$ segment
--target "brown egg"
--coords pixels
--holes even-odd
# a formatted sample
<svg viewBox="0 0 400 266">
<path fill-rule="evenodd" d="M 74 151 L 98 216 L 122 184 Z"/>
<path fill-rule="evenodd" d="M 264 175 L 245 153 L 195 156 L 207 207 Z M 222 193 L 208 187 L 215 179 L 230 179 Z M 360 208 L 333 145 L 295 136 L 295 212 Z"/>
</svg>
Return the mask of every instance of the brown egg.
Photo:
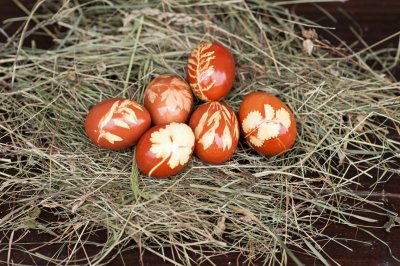
<svg viewBox="0 0 400 266">
<path fill-rule="evenodd" d="M 144 107 L 134 101 L 120 98 L 115 98 L 111 99 L 105 100 L 91 108 L 86 118 L 85 125 L 85 131 L 92 142 L 98 146 L 106 149 L 117 150 L 124 149 L 129 147 L 136 143 L 141 136 L 149 127 L 151 123 L 150 115 Z"/>
<path fill-rule="evenodd" d="M 197 97 L 204 101 L 218 101 L 229 93 L 233 84 L 235 76 L 235 61 L 230 51 L 220 43 L 216 42 L 207 42 L 202 43 L 192 50 L 188 58 L 187 71 L 187 80 Z"/>
<path fill-rule="evenodd" d="M 144 97 L 144 105 L 149 111 L 152 119 L 152 123 L 155 125 L 167 124 L 173 122 L 183 123 L 186 122 L 193 108 L 193 96 L 190 88 L 184 80 L 178 76 L 174 75 L 160 75 L 151 81 L 147 86 Z"/>
<path fill-rule="evenodd" d="M 239 138 L 239 125 L 236 115 L 230 107 L 223 103 L 214 101 L 206 103 L 198 107 L 191 117 L 189 124 L 189 126 L 194 130 L 196 142 L 195 147 L 195 153 L 202 161 L 213 164 L 222 163 L 230 159 L 237 147 Z"/>
<path fill-rule="evenodd" d="M 292 147 L 295 141 L 296 135 L 296 122 L 292 113 L 290 110 L 281 100 L 274 96 L 263 92 L 255 92 L 249 94 L 244 98 L 239 111 L 239 119 L 241 126 L 241 128 L 246 140 L 253 149 L 262 154 L 271 156 L 283 153 Z"/>
<path fill-rule="evenodd" d="M 195 140 L 194 133 L 188 125 L 181 123 L 171 123 L 166 125 L 161 125 L 153 127 L 146 132 L 140 139 L 136 147 L 136 163 L 141 172 L 149 176 L 161 179 L 176 174 L 187 164 L 193 153 Z"/>
</svg>

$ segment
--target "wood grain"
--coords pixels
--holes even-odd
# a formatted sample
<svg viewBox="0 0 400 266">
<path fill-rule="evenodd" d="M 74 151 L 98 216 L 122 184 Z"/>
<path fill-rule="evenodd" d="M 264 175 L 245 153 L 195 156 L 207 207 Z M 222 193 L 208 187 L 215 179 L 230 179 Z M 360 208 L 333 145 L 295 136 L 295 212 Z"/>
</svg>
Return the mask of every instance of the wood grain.
<svg viewBox="0 0 400 266">
<path fill-rule="evenodd" d="M 324 26 L 333 28 L 332 32 L 349 44 L 356 42 L 358 43 L 354 46 L 359 49 L 364 47 L 363 43 L 357 42 L 355 32 L 369 45 L 375 44 L 383 39 L 400 31 L 400 1 L 394 0 L 387 0 L 383 1 L 377 0 L 351 0 L 341 3 L 327 3 L 321 4 L 319 8 L 315 5 L 303 4 L 292 6 L 290 9 L 309 20 L 317 22 Z M 399 38 L 397 37 L 385 42 L 381 47 L 398 47 Z M 340 42 L 327 33 L 322 33 L 322 36 L 336 44 Z M 333 16 L 335 20 L 330 19 L 324 12 Z"/>
</svg>

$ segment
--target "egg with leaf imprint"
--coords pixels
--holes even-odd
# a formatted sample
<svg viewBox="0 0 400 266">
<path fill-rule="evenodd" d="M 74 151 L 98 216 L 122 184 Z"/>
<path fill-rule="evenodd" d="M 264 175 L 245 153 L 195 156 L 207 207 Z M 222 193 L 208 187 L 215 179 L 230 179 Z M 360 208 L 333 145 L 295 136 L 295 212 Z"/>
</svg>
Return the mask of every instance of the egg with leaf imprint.
<svg viewBox="0 0 400 266">
<path fill-rule="evenodd" d="M 144 98 L 144 105 L 148 110 L 151 116 L 153 125 L 167 124 L 173 122 L 181 122 L 183 123 L 187 121 L 192 110 L 194 101 L 190 87 L 180 76 L 164 74 L 166 75 L 161 75 L 152 80 L 148 85 L 145 91 Z"/>
<path fill-rule="evenodd" d="M 235 61 L 230 51 L 220 43 L 216 42 L 205 42 L 200 44 L 192 50 L 188 58 L 187 69 L 187 80 L 193 91 L 198 98 L 204 101 L 216 101 L 221 99 L 229 93 L 233 84 L 235 76 Z"/>
<path fill-rule="evenodd" d="M 137 142 L 141 136 L 150 127 L 151 119 L 149 112 L 143 106 L 132 100 L 120 98 L 114 98 L 102 101 L 90 109 L 85 121 L 85 130 L 89 138 L 93 143 L 102 148 L 114 150 L 118 150 L 128 148 Z"/>
<path fill-rule="evenodd" d="M 278 98 L 272 95 L 262 92 L 255 92 L 247 95 L 242 101 L 239 112 L 239 119 L 243 135 L 250 146 L 258 152 L 262 154 L 272 156 L 280 154 L 286 151 L 292 147 L 295 141 L 296 135 L 296 123 L 293 115 L 290 109 Z"/>
<path fill-rule="evenodd" d="M 191 157 L 194 150 L 195 138 L 192 129 L 187 125 L 183 123 L 173 123 L 155 126 L 148 130 L 140 139 L 136 147 L 136 151 L 135 158 L 137 166 L 143 174 L 159 179 L 168 177 L 177 174 L 188 162 Z"/>
<path fill-rule="evenodd" d="M 239 137 L 239 126 L 237 118 L 233 110 L 228 106 L 225 103 L 213 101 L 200 105 L 192 115 L 189 124 L 189 126 L 194 130 L 196 142 L 195 147 L 195 153 L 203 162 L 214 164 L 222 163 L 230 159 L 237 148 Z"/>
</svg>

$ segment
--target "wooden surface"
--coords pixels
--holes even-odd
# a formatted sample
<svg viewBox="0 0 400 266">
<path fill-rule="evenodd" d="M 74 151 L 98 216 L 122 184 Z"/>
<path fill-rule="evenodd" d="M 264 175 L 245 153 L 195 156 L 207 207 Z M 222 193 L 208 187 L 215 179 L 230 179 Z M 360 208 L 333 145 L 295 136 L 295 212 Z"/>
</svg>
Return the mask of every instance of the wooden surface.
<svg viewBox="0 0 400 266">
<path fill-rule="evenodd" d="M 325 11 L 333 15 L 338 21 L 332 20 L 314 5 L 304 4 L 289 7 L 301 15 L 325 25 L 337 28 L 334 33 L 349 44 L 354 44 L 355 49 L 362 49 L 363 45 L 357 39 L 350 29 L 354 28 L 368 44 L 372 44 L 400 30 L 400 0 L 351 0 L 344 3 L 326 3 L 322 5 Z M 325 230 L 333 236 L 352 238 L 365 241 L 365 243 L 352 242 L 347 244 L 353 251 L 347 250 L 339 246 L 328 244 L 323 248 L 337 261 L 343 265 L 400 265 L 397 261 L 392 258 L 389 248 L 370 236 L 358 230 L 332 224 Z M 18 231 L 14 233 L 14 239 L 22 237 L 14 248 L 10 255 L 14 263 L 19 263 L 37 265 L 47 265 L 46 260 L 34 258 L 21 250 L 29 250 L 50 256 L 60 247 L 56 243 L 42 246 L 38 244 L 50 241 L 53 237 L 34 230 L 28 232 Z M 377 188 L 375 199 L 383 201 L 386 207 L 392 211 L 399 212 L 400 206 L 400 176 L 393 176 L 389 182 Z M 392 254 L 400 258 L 400 229 L 392 228 L 390 233 L 382 229 L 371 229 L 374 234 L 385 241 L 391 250 Z M 138 265 L 140 256 L 138 249 L 128 250 L 120 254 L 109 254 L 109 265 L 122 265 L 123 261 L 128 265 Z M 9 18 L 24 15 L 11 0 L 2 0 L 0 10 L 0 21 Z M 215 265 L 241 265 L 246 258 L 240 257 L 235 253 L 228 256 L 221 256 L 214 259 Z M 41 32 L 29 38 L 26 43 L 27 45 L 34 39 L 38 47 L 47 48 L 51 46 L 51 40 Z M 143 253 L 143 265 L 170 265 L 152 254 Z M 0 234 L 0 261 L 6 260 L 9 235 Z M 99 243 L 105 243 L 105 231 L 100 231 L 95 235 L 90 236 L 90 240 Z M 299 255 L 301 260 L 308 265 L 322 265 L 312 258 Z M 339 41 L 327 33 L 321 31 L 320 36 L 327 39 L 336 45 L 341 45 Z M 48 221 L 56 218 L 44 209 L 40 217 L 41 221 Z M 18 30 L 19 26 L 17 23 L 5 29 L 10 36 Z M 86 252 L 93 254 L 100 250 L 94 245 L 86 245 Z M 396 47 L 400 43 L 398 38 L 382 44 L 386 46 Z M 2 206 L 0 210 L 0 219 L 14 206 Z M 387 217 L 373 217 L 378 219 L 382 226 L 387 221 Z M 58 255 L 68 256 L 68 246 Z M 366 177 L 362 183 L 367 187 L 369 181 Z M 0 42 L 8 41 L 2 36 Z M 32 1 L 22 1 L 26 3 L 32 5 Z M 399 136 L 392 136 L 400 141 Z M 77 255 L 84 257 L 83 252 Z M 261 265 L 261 262 L 255 262 L 256 265 Z"/>
<path fill-rule="evenodd" d="M 316 5 L 305 4 L 297 5 L 290 8 L 297 13 L 305 17 L 322 25 L 334 28 L 333 32 L 349 44 L 353 44 L 357 39 L 353 32 L 357 32 L 367 44 L 372 45 L 393 34 L 400 31 L 400 1 L 396 0 L 349 0 L 342 3 L 328 3 L 320 4 L 318 8 Z M 398 47 L 399 38 L 393 38 L 380 47 Z M 322 36 L 338 44 L 338 41 L 328 34 Z M 324 12 L 333 16 L 335 20 L 333 20 L 327 15 Z M 364 48 L 362 44 L 355 46 L 359 48 Z"/>
</svg>

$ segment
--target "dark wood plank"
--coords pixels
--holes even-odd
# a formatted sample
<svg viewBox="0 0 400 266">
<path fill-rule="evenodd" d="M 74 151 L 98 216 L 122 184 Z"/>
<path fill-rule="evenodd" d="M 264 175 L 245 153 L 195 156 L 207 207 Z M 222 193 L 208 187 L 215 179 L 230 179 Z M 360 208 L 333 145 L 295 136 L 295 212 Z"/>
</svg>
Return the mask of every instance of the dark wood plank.
<svg viewBox="0 0 400 266">
<path fill-rule="evenodd" d="M 328 3 L 320 4 L 320 9 L 316 5 L 304 4 L 294 5 L 289 9 L 306 18 L 319 23 L 322 25 L 335 28 L 331 31 L 343 40 L 350 44 L 356 40 L 356 37 L 351 29 L 353 28 L 369 46 L 380 41 L 383 39 L 400 31 L 400 1 L 394 0 L 386 0 L 382 1 L 376 0 L 352 0 L 341 3 Z M 381 47 L 397 47 L 399 39 L 398 37 L 385 42 Z M 338 42 L 328 34 L 321 34 L 326 38 L 337 44 Z M 332 14 L 336 21 L 332 21 L 322 10 L 326 11 L 327 13 Z M 355 48 L 363 48 L 363 44 L 358 44 Z"/>
<path fill-rule="evenodd" d="M 400 1 L 396 0 L 350 0 L 340 3 L 335 2 L 329 3 L 324 3 L 319 5 L 301 4 L 290 6 L 289 8 L 301 16 L 313 21 L 317 22 L 324 26 L 332 28 L 332 33 L 336 35 L 339 39 L 324 30 L 317 30 L 320 37 L 330 42 L 336 46 L 341 45 L 342 41 L 351 46 L 354 50 L 358 51 L 381 41 L 399 32 L 400 30 Z M 389 39 L 373 48 L 375 51 L 386 48 L 399 48 L 399 34 L 398 36 Z M 397 80 L 400 80 L 400 64 L 390 71 L 395 76 Z M 326 13 L 330 14 L 335 18 L 334 22 Z M 380 65 L 374 65 L 375 69 L 380 69 Z M 363 39 L 360 42 L 359 38 Z"/>
<path fill-rule="evenodd" d="M 0 4 L 0 26 L 7 34 L 9 38 L 0 33 L 0 43 L 7 43 L 16 33 L 21 31 L 23 26 L 24 26 L 22 22 L 6 23 L 7 19 L 19 17 L 28 16 L 11 0 L 3 0 Z M 51 37 L 46 34 L 43 30 L 39 29 L 29 36 L 24 40 L 24 46 L 31 46 L 33 41 L 37 48 L 47 49 L 53 46 L 53 42 Z M 33 8 L 36 2 L 32 0 L 19 0 L 29 11 Z M 52 27 L 48 27 L 53 31 L 59 30 L 59 26 L 53 25 Z M 35 25 L 32 21 L 28 26 L 28 29 L 30 29 Z M 43 12 L 43 10 L 39 8 L 39 12 Z"/>
</svg>

